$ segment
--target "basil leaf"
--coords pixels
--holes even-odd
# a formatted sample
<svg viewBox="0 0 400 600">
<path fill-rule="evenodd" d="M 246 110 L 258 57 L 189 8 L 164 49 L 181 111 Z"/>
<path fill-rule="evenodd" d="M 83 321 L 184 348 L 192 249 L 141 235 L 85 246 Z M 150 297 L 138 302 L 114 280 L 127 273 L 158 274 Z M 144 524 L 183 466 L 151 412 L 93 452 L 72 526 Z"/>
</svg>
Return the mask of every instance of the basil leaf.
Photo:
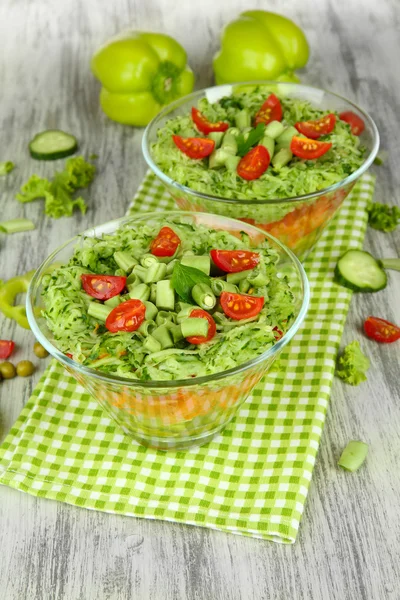
<svg viewBox="0 0 400 600">
<path fill-rule="evenodd" d="M 192 303 L 191 291 L 195 284 L 202 283 L 210 284 L 210 277 L 198 269 L 183 265 L 178 261 L 174 266 L 172 277 L 172 285 L 177 293 L 185 302 Z"/>
<path fill-rule="evenodd" d="M 254 128 L 250 131 L 246 141 L 242 132 L 236 138 L 237 143 L 238 147 L 238 155 L 242 157 L 256 144 L 263 138 L 265 131 L 265 123 L 259 123 L 256 128 Z"/>
</svg>

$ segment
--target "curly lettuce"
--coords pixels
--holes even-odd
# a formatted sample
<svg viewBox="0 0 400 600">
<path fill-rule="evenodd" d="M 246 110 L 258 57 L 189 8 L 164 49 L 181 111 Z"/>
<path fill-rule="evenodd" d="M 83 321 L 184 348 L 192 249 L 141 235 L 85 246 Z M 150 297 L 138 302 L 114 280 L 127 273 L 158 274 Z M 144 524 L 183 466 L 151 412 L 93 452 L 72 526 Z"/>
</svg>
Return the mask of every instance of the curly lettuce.
<svg viewBox="0 0 400 600">
<path fill-rule="evenodd" d="M 353 341 L 345 347 L 343 353 L 338 360 L 338 365 L 336 370 L 336 374 L 347 383 L 354 386 L 358 385 L 367 379 L 366 373 L 370 366 L 370 361 L 362 352 L 358 341 Z"/>
</svg>

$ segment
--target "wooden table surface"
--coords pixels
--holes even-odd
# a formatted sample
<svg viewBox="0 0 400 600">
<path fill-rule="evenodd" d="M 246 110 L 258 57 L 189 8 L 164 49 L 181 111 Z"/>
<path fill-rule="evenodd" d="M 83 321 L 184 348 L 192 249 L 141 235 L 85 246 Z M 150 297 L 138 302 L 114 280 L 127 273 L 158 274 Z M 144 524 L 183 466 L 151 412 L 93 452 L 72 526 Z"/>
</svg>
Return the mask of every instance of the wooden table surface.
<svg viewBox="0 0 400 600">
<path fill-rule="evenodd" d="M 315 470 L 297 544 L 286 546 L 183 525 L 103 514 L 37 498 L 1 486 L 0 490 L 0 595 L 3 600 L 143 600 L 251 600 L 266 599 L 299 600 L 398 600 L 400 596 L 400 448 L 399 345 L 380 345 L 365 341 L 359 325 L 369 313 L 399 322 L 400 274 L 392 273 L 387 289 L 375 295 L 354 295 L 342 343 L 358 338 L 367 350 L 372 363 L 367 382 L 355 389 L 336 380 Z M 15 160 L 18 169 L 0 181 L 1 220 L 23 215 L 36 221 L 36 231 L 0 238 L 0 278 L 7 279 L 37 266 L 57 245 L 89 226 L 123 215 L 146 170 L 140 147 L 142 132 L 110 122 L 102 115 L 98 105 L 98 86 L 89 70 L 90 55 L 104 40 L 125 27 L 168 32 L 185 45 L 200 88 L 212 84 L 211 58 L 218 45 L 218 33 L 224 23 L 249 6 L 245 0 L 135 0 L 2 0 L 0 4 L 0 160 Z M 267 8 L 290 15 L 306 32 L 313 52 L 302 81 L 335 91 L 359 103 L 371 113 L 381 133 L 382 147 L 389 151 L 389 160 L 377 172 L 376 200 L 399 204 L 400 193 L 398 120 L 400 112 L 399 45 L 400 9 L 398 0 L 272 0 L 268 2 L 253 0 L 252 6 Z M 89 192 L 88 214 L 58 221 L 42 218 L 40 202 L 20 206 L 13 198 L 18 187 L 33 173 L 49 175 L 56 166 L 30 160 L 25 146 L 37 131 L 57 127 L 77 134 L 85 154 L 98 153 L 98 174 Z M 5 436 L 28 399 L 46 361 L 41 361 L 34 378 L 17 378 L 0 386 L 0 440 Z M 339 453 L 350 439 L 363 439 L 371 445 L 366 465 L 356 474 L 348 474 L 335 467 Z M 399 233 L 385 234 L 369 229 L 365 246 L 377 256 L 400 256 Z M 17 360 L 30 356 L 33 335 L 1 317 L 1 338 L 18 342 Z"/>
</svg>

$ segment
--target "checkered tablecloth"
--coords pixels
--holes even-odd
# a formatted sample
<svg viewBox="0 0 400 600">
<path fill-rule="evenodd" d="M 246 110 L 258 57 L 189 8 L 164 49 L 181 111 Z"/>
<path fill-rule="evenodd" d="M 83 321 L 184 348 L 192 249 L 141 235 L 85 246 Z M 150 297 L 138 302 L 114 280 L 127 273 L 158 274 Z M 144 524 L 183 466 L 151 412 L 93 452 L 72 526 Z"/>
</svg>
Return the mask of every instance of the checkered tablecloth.
<svg viewBox="0 0 400 600">
<path fill-rule="evenodd" d="M 373 194 L 374 178 L 367 174 L 358 183 L 337 217 L 328 228 L 305 264 L 311 287 L 310 308 L 300 331 L 282 353 L 280 361 L 281 370 L 263 379 L 225 430 L 208 445 L 183 452 L 163 452 L 144 448 L 124 435 L 93 399 L 55 361 L 49 366 L 0 450 L 0 482 L 25 492 L 92 509 L 152 519 L 160 519 L 213 528 L 229 532 L 289 543 L 295 541 L 311 479 L 330 394 L 337 352 L 352 293 L 334 284 L 332 276 L 338 256 L 349 247 L 361 248 L 367 223 L 366 204 Z M 173 208 L 173 202 L 152 175 L 147 175 L 130 209 L 132 212 Z"/>
</svg>

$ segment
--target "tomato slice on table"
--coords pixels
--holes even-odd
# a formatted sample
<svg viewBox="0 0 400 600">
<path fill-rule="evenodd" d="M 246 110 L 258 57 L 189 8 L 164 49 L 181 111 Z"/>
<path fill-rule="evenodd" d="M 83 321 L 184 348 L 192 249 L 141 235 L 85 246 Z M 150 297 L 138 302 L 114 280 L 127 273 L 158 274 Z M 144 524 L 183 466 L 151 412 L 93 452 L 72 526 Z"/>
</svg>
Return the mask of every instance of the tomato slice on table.
<svg viewBox="0 0 400 600">
<path fill-rule="evenodd" d="M 266 125 L 272 121 L 281 121 L 283 116 L 282 106 L 278 98 L 274 94 L 270 94 L 257 113 L 256 113 L 254 121 L 254 126 L 260 123 L 264 123 Z"/>
<path fill-rule="evenodd" d="M 332 146 L 332 143 L 328 142 L 318 142 L 318 141 L 306 138 L 294 136 L 291 142 L 290 149 L 294 155 L 302 159 L 307 160 L 312 160 L 320 157 L 326 153 Z"/>
<path fill-rule="evenodd" d="M 258 179 L 267 169 L 270 163 L 270 156 L 268 151 L 263 145 L 257 145 L 248 152 L 240 161 L 237 167 L 237 174 L 242 178 L 249 181 L 251 180 Z"/>
<path fill-rule="evenodd" d="M 150 252 L 155 256 L 162 257 L 166 257 L 173 256 L 181 242 L 180 238 L 178 236 L 171 228 L 167 227 L 162 227 L 157 236 L 150 244 Z"/>
<path fill-rule="evenodd" d="M 196 107 L 192 107 L 192 119 L 196 126 L 199 131 L 207 135 L 212 132 L 225 132 L 229 127 L 229 123 L 220 121 L 213 123 L 208 120 Z"/>
<path fill-rule="evenodd" d="M 215 141 L 211 139 L 207 138 L 200 138 L 194 137 L 184 138 L 177 135 L 173 135 L 173 140 L 176 146 L 185 154 L 189 157 L 193 159 L 201 159 L 209 156 L 214 149 L 215 145 Z"/>
<path fill-rule="evenodd" d="M 224 313 L 229 317 L 235 320 L 247 319 L 256 316 L 262 309 L 264 302 L 264 298 L 253 296 L 228 292 L 223 291 L 220 297 L 220 302 Z"/>
<path fill-rule="evenodd" d="M 120 304 L 111 311 L 106 320 L 105 326 L 110 332 L 115 333 L 120 331 L 131 332 L 137 330 L 145 319 L 146 306 L 139 300 L 135 299 L 132 299 Z"/>
<path fill-rule="evenodd" d="M 311 139 L 318 139 L 321 135 L 326 135 L 332 132 L 335 126 L 336 120 L 336 116 L 332 113 L 324 116 L 319 119 L 300 122 L 295 123 L 295 128 L 302 134 Z"/>
<path fill-rule="evenodd" d="M 383 319 L 371 316 L 366 319 L 364 323 L 364 329 L 367 336 L 373 339 L 378 342 L 383 343 L 391 343 L 396 341 L 400 339 L 400 328 L 397 326 Z"/>
<path fill-rule="evenodd" d="M 365 128 L 365 124 L 362 118 L 361 118 L 352 111 L 343 111 L 339 116 L 342 121 L 346 122 L 350 125 L 352 134 L 358 136 L 363 132 Z"/>
<path fill-rule="evenodd" d="M 82 274 L 81 277 L 83 288 L 88 295 L 100 300 L 107 300 L 119 294 L 125 287 L 127 278 L 122 276 L 101 275 L 89 274 Z"/>
<path fill-rule="evenodd" d="M 13 351 L 15 346 L 15 342 L 8 340 L 0 340 L 0 359 L 6 359 L 10 357 Z"/>
<path fill-rule="evenodd" d="M 260 258 L 258 253 L 242 250 L 222 250 L 214 249 L 210 251 L 211 257 L 216 266 L 224 272 L 231 273 L 240 272 L 245 270 L 252 269 L 259 263 Z"/>
<path fill-rule="evenodd" d="M 198 345 L 209 341 L 215 336 L 216 332 L 216 325 L 214 320 L 211 315 L 210 315 L 205 311 L 201 309 L 195 309 L 190 313 L 190 317 L 195 318 L 202 318 L 207 320 L 209 324 L 207 336 L 191 336 L 185 339 L 190 343 Z"/>
</svg>

